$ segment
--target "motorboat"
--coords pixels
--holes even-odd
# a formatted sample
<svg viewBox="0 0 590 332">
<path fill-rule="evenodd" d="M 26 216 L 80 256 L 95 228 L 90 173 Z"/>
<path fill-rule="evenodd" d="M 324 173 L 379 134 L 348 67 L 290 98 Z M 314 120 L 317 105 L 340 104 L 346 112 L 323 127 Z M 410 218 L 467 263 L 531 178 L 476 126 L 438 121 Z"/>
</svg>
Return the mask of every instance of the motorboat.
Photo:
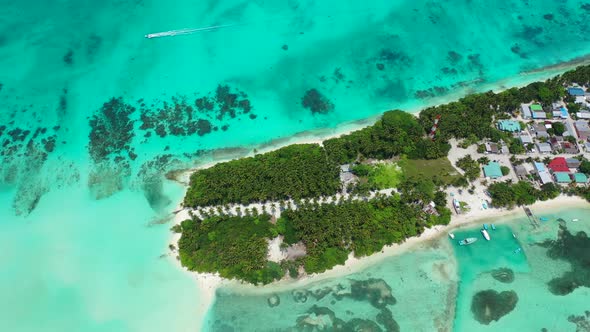
<svg viewBox="0 0 590 332">
<path fill-rule="evenodd" d="M 576 218 L 575 218 L 571 220 L 574 222 L 576 222 L 580 220 Z"/>
<path fill-rule="evenodd" d="M 449 237 L 452 239 L 456 238 L 455 237 L 454 233 L 448 233 Z"/>
<path fill-rule="evenodd" d="M 481 232 L 484 237 L 487 241 L 491 240 L 490 236 L 486 229 L 482 229 Z"/>
<path fill-rule="evenodd" d="M 514 253 L 520 253 L 522 250 L 522 248 L 518 247 L 520 248 L 517 248 L 515 251 L 514 249 Z"/>
<path fill-rule="evenodd" d="M 478 240 L 477 238 L 471 237 L 472 238 L 467 238 L 463 240 L 459 241 L 458 240 L 459 245 L 463 246 L 472 244 Z"/>
<path fill-rule="evenodd" d="M 491 228 L 492 230 L 496 230 L 496 228 L 494 224 L 491 224 Z"/>
<path fill-rule="evenodd" d="M 486 230 L 488 229 L 488 225 L 487 224 L 483 224 L 483 229 Z"/>
<path fill-rule="evenodd" d="M 517 238 L 515 234 L 513 232 L 512 234 L 513 238 L 517 239 L 515 238 Z"/>
</svg>

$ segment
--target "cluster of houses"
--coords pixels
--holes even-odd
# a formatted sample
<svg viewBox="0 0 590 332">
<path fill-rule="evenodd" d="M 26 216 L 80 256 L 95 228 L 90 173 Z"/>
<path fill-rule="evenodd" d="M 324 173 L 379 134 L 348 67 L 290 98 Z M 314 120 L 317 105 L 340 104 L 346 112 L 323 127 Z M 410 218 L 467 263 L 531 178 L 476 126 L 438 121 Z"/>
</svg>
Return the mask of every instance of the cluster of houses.
<svg viewBox="0 0 590 332">
<path fill-rule="evenodd" d="M 582 162 L 576 158 L 554 157 L 547 165 L 542 162 L 525 163 L 513 166 L 514 170 L 517 177 L 522 180 L 528 180 L 533 179 L 539 182 L 539 185 L 550 183 L 565 184 L 574 183 L 578 185 L 586 185 L 588 182 L 588 176 L 578 170 Z M 493 161 L 483 166 L 484 177 L 491 179 L 498 179 L 504 176 L 501 169 L 501 165 L 497 161 Z"/>
<path fill-rule="evenodd" d="M 532 162 L 532 168 L 526 164 L 514 166 L 515 171 L 518 177 L 523 179 L 528 177 L 529 174 L 537 174 L 537 179 L 541 185 L 549 183 L 566 184 L 574 183 L 580 185 L 586 185 L 588 182 L 588 175 L 578 171 L 581 163 L 579 159 L 560 157 L 555 157 L 547 165 L 541 162 Z"/>
<path fill-rule="evenodd" d="M 542 154 L 557 154 L 561 153 L 570 154 L 579 154 L 581 150 L 590 151 L 590 93 L 579 87 L 572 87 L 567 90 L 570 95 L 580 107 L 580 111 L 575 113 L 574 119 L 570 118 L 570 113 L 563 102 L 557 102 L 552 104 L 550 109 L 545 109 L 538 103 L 521 104 L 521 122 L 513 120 L 499 120 L 497 125 L 500 130 L 513 133 L 514 137 L 520 140 L 528 152 L 533 152 L 537 151 Z M 494 153 L 494 149 L 489 149 L 485 149 L 489 153 Z"/>
<path fill-rule="evenodd" d="M 546 108 L 537 103 L 522 104 L 520 118 L 497 120 L 497 128 L 503 131 L 512 133 L 513 137 L 522 143 L 527 153 L 540 155 L 551 154 L 558 156 L 554 158 L 547 165 L 537 162 L 513 166 L 515 174 L 521 179 L 530 179 L 537 180 L 539 184 L 553 183 L 562 184 L 574 183 L 580 185 L 588 184 L 588 176 L 578 171 L 580 160 L 573 157 L 581 153 L 590 152 L 590 92 L 580 87 L 569 87 L 566 92 L 570 95 L 569 101 L 574 100 L 576 104 L 580 105 L 580 111 L 571 115 L 564 102 L 557 102 Z M 491 179 L 498 179 L 503 176 L 500 164 L 494 161 L 489 163 L 483 167 L 484 177 Z M 505 143 L 492 143 L 485 143 L 485 153 L 500 154 L 508 154 L 509 150 Z M 571 154 L 572 158 L 566 156 Z"/>
</svg>

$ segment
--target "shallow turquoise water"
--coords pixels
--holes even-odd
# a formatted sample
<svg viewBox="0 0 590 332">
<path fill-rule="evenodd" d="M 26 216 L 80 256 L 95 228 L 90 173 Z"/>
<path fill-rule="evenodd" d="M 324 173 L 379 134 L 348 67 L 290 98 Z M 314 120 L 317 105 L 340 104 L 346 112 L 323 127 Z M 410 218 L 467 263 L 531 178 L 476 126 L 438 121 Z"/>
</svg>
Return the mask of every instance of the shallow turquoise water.
<svg viewBox="0 0 590 332">
<path fill-rule="evenodd" d="M 207 319 L 205 331 L 289 331 L 304 330 L 303 320 L 311 316 L 313 306 L 317 306 L 331 310 L 335 316 L 349 323 L 356 319 L 379 322 L 377 315 L 381 312 L 365 299 L 340 298 L 336 295 L 349 294 L 351 281 L 384 282 L 397 301 L 387 306 L 402 331 L 475 331 L 541 331 L 544 327 L 550 331 L 575 331 L 575 325 L 567 319 L 572 315 L 579 316 L 589 309 L 587 300 L 590 293 L 590 288 L 580 287 L 567 295 L 554 295 L 549 291 L 547 283 L 572 268 L 568 262 L 552 259 L 547 256 L 547 249 L 537 245 L 548 239 L 553 240 L 557 238 L 558 226 L 557 218 L 562 218 L 569 221 L 576 217 L 581 221 L 565 223 L 569 232 L 590 231 L 589 208 L 565 210 L 543 215 L 550 220 L 537 229 L 532 228 L 525 217 L 521 216 L 507 220 L 495 220 L 501 223 L 495 231 L 490 230 L 491 241 L 485 241 L 480 233 L 481 225 L 472 226 L 455 232 L 456 238 L 477 237 L 478 241 L 472 245 L 463 247 L 445 237 L 418 246 L 398 256 L 389 257 L 360 272 L 318 282 L 308 286 L 286 289 L 260 288 L 257 292 L 231 289 L 221 289 Z M 514 290 L 519 297 L 514 310 L 497 320 L 483 325 L 475 319 L 471 308 L 472 298 L 476 292 L 489 289 L 499 292 Z M 492 270 L 508 267 L 515 273 L 514 282 L 502 283 L 492 277 Z M 280 305 L 273 307 L 267 301 L 274 296 L 280 297 Z M 385 326 L 380 323 L 372 331 L 387 331 Z M 325 289 L 331 290 L 319 300 L 315 298 Z M 332 323 L 325 312 L 320 321 Z M 302 293 L 307 295 L 307 301 L 296 300 Z M 513 252 L 520 247 L 522 252 Z"/>
<path fill-rule="evenodd" d="M 544 328 L 550 331 L 575 331 L 575 326 L 567 320 L 570 315 L 578 316 L 590 309 L 587 299 L 590 295 L 590 288 L 580 287 L 569 294 L 563 296 L 551 294 L 546 283 L 572 269 L 571 264 L 565 261 L 552 259 L 547 256 L 547 249 L 537 245 L 548 239 L 553 240 L 557 238 L 558 230 L 557 218 L 563 218 L 566 222 L 568 230 L 574 234 L 580 231 L 590 232 L 589 208 L 563 210 L 537 215 L 550 219 L 546 222 L 541 222 L 541 228 L 533 229 L 524 216 L 516 219 L 507 226 L 500 227 L 495 231 L 489 231 L 493 241 L 486 242 L 479 236 L 480 240 L 468 248 L 456 246 L 455 251 L 459 262 L 460 284 L 457 300 L 457 311 L 455 319 L 455 330 L 460 331 L 475 329 L 483 331 L 525 330 L 538 331 Z M 513 311 L 496 322 L 492 322 L 488 325 L 482 325 L 474 319 L 470 308 L 472 294 L 485 289 L 500 291 L 514 290 L 518 294 L 519 300 Z M 514 283 L 505 284 L 494 280 L 491 276 L 490 271 L 499 268 L 511 268 L 515 273 Z M 479 229 L 455 234 L 459 237 L 478 235 Z M 520 253 L 513 253 L 518 246 L 524 250 Z M 517 241 L 512 236 L 512 231 L 516 235 Z M 575 222 L 570 221 L 576 218 L 581 221 Z"/>
<path fill-rule="evenodd" d="M 167 216 L 182 195 L 182 189 L 163 179 L 163 172 L 222 157 L 247 153 L 254 146 L 315 128 L 333 128 L 345 122 L 366 118 L 390 108 L 415 109 L 473 91 L 519 83 L 548 75 L 547 70 L 525 76 L 519 74 L 590 54 L 587 12 L 580 7 L 583 1 L 543 2 L 501 1 L 481 3 L 466 1 L 374 1 L 368 4 L 351 1 L 275 1 L 267 2 L 229 1 L 99 1 L 0 1 L 0 236 L 0 261 L 3 267 L 0 303 L 0 329 L 16 331 L 44 330 L 160 330 L 169 323 L 172 330 L 198 330 L 195 312 L 200 297 L 189 276 L 177 270 L 170 260 L 158 258 L 167 251 L 168 225 L 146 226 Z M 200 110 L 195 99 L 205 97 L 212 101 L 220 84 L 252 107 L 248 112 L 224 113 L 229 95 L 215 102 L 212 110 Z M 232 25 L 213 32 L 149 40 L 142 37 L 147 33 L 219 24 Z M 307 90 L 316 88 L 334 107 L 328 114 L 313 114 L 301 104 Z M 111 97 L 119 97 L 136 111 L 114 120 L 99 110 Z M 88 139 L 94 126 L 89 122 L 97 118 L 106 130 Z M 143 129 L 146 117 L 158 125 Z M 236 150 L 213 150 L 230 147 L 244 147 Z M 95 152 L 106 146 L 106 156 Z M 185 135 L 197 125 L 198 133 Z M 131 131 L 123 126 L 129 119 Z"/>
<path fill-rule="evenodd" d="M 322 322 L 316 326 L 318 330 L 330 330 L 338 319 L 349 324 L 344 330 L 358 330 L 351 327 L 360 325 L 360 319 L 365 323 L 378 321 L 377 316 L 382 313 L 383 308 L 389 310 L 402 331 L 430 331 L 442 327 L 450 327 L 452 312 L 448 312 L 447 301 L 453 301 L 456 294 L 456 270 L 448 246 L 436 244 L 422 246 L 416 251 L 383 261 L 360 272 L 333 279 L 317 282 L 307 286 L 290 290 L 274 291 L 272 285 L 261 294 L 246 294 L 230 289 L 222 289 L 218 292 L 216 301 L 206 320 L 205 331 L 302 331 L 311 330 L 311 323 L 305 324 L 305 319 L 316 318 L 312 311 L 317 307 L 333 311 L 335 318 L 325 313 L 315 320 Z M 372 289 L 384 289 L 395 298 L 395 302 L 382 307 L 364 296 Z M 372 285 L 362 291 L 355 292 L 352 288 L 353 283 L 365 281 Z M 269 306 L 268 299 L 276 295 L 280 300 L 280 305 L 273 307 Z"/>
</svg>

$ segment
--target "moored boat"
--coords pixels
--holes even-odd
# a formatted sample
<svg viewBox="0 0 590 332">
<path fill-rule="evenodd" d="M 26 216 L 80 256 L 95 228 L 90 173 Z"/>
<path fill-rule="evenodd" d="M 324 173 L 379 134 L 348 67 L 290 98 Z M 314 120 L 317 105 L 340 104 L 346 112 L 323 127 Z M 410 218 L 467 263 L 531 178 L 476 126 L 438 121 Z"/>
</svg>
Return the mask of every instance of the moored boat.
<svg viewBox="0 0 590 332">
<path fill-rule="evenodd" d="M 487 224 L 483 224 L 483 229 L 486 230 L 488 229 L 488 225 Z"/>
<path fill-rule="evenodd" d="M 576 218 L 575 218 L 571 220 L 574 222 L 576 222 L 580 220 Z"/>
<path fill-rule="evenodd" d="M 491 224 L 491 228 L 492 230 L 496 230 L 496 228 L 494 224 Z"/>
<path fill-rule="evenodd" d="M 486 240 L 489 240 L 487 241 L 491 240 L 489 233 L 486 231 L 488 230 L 482 229 L 481 232 Z"/>
<path fill-rule="evenodd" d="M 459 241 L 458 240 L 459 245 L 463 246 L 465 245 L 469 245 L 477 241 L 479 239 L 472 237 L 471 238 L 467 238 L 463 240 Z"/>
<path fill-rule="evenodd" d="M 456 238 L 455 237 L 454 233 L 448 233 L 449 237 L 452 239 Z"/>
</svg>

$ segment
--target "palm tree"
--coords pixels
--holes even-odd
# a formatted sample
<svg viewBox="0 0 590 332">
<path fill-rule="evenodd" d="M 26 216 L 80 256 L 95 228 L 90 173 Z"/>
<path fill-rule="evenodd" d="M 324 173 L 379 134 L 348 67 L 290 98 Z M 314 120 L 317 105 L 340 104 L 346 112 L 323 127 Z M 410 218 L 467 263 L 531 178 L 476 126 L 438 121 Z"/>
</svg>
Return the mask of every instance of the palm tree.
<svg viewBox="0 0 590 332">
<path fill-rule="evenodd" d="M 277 204 L 273 202 L 274 203 L 270 204 L 270 210 L 274 216 L 275 212 L 277 212 Z"/>
</svg>

